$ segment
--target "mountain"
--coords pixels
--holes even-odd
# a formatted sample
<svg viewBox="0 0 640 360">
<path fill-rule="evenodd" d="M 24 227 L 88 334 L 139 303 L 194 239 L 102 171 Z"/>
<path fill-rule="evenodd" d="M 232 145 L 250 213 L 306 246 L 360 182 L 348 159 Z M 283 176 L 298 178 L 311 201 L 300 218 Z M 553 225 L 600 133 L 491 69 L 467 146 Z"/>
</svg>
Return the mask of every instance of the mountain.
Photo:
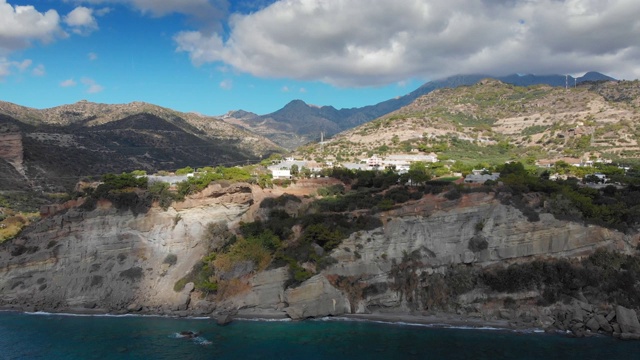
<svg viewBox="0 0 640 360">
<path fill-rule="evenodd" d="M 575 85 L 587 81 L 593 81 L 616 80 L 608 76 L 595 72 L 588 72 L 584 76 L 576 78 L 563 75 L 520 75 L 516 74 L 499 77 L 483 74 L 459 75 L 428 82 L 406 95 L 372 105 L 359 108 L 337 109 L 331 106 L 324 106 L 320 107 L 309 105 L 300 100 L 294 100 L 281 109 L 271 114 L 247 117 L 247 111 L 229 112 L 224 119 L 260 134 L 289 149 L 294 149 L 309 142 L 320 140 L 321 131 L 326 136 L 331 136 L 341 131 L 347 130 L 397 110 L 404 106 L 408 105 L 419 97 L 441 88 L 453 88 L 466 85 L 472 85 L 485 78 L 493 78 L 512 85 L 525 86 L 544 84 L 555 86 Z"/>
<path fill-rule="evenodd" d="M 0 101 L 0 137 L 5 138 L 4 144 L 12 144 L 0 148 L 0 159 L 14 169 L 10 181 L 3 181 L 0 190 L 16 189 L 15 183 L 29 184 L 31 188 L 53 191 L 67 190 L 77 182 L 78 178 L 99 175 L 109 172 L 117 173 L 138 169 L 150 172 L 176 169 L 188 166 L 196 167 L 239 164 L 257 160 L 283 150 L 271 141 L 260 136 L 216 118 L 190 113 L 183 113 L 141 102 L 111 105 L 82 101 L 78 103 L 40 110 Z"/>
<path fill-rule="evenodd" d="M 512 159 L 531 161 L 569 157 L 586 160 L 590 158 L 627 159 L 640 157 L 640 96 L 639 81 L 583 82 L 576 87 L 567 89 L 546 85 L 516 86 L 492 79 L 485 79 L 472 85 L 438 89 L 420 97 L 410 104 L 380 118 L 341 133 L 321 146 L 314 144 L 297 150 L 302 156 L 313 159 L 323 158 L 327 161 L 358 161 L 372 154 L 400 153 L 410 151 L 437 152 L 442 159 L 460 160 L 473 163 L 484 162 L 500 163 Z"/>
</svg>

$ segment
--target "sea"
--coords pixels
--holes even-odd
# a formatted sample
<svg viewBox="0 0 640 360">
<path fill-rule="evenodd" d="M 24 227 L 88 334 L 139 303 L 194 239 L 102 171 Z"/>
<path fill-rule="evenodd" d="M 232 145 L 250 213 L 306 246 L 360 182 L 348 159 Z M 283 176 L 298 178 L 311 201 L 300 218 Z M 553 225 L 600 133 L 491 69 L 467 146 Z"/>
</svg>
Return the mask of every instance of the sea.
<svg viewBox="0 0 640 360">
<path fill-rule="evenodd" d="M 168 359 L 173 360 L 196 359 L 420 359 L 603 359 L 640 359 L 640 341 L 622 341 L 606 336 L 596 336 L 588 338 L 574 338 L 561 334 L 549 334 L 538 331 L 512 331 L 489 328 L 460 328 L 431 325 L 374 322 L 331 318 L 297 322 L 291 321 L 240 320 L 225 326 L 219 326 L 211 319 L 140 316 L 87 316 L 34 313 L 0 312 L 0 360 L 27 359 Z M 180 336 L 184 330 L 199 334 L 193 337 Z"/>
</svg>

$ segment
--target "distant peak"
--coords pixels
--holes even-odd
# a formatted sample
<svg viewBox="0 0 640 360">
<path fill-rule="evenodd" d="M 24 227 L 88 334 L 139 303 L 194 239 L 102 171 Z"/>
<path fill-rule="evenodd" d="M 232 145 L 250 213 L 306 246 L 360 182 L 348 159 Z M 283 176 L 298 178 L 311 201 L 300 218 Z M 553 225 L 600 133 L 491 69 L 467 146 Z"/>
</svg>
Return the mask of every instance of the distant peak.
<svg viewBox="0 0 640 360">
<path fill-rule="evenodd" d="M 290 101 L 287 105 L 285 105 L 283 109 L 294 109 L 309 108 L 310 106 L 302 100 L 301 100 L 298 99 Z"/>
<path fill-rule="evenodd" d="M 297 99 L 295 99 L 291 101 L 286 105 L 308 105 L 303 100 Z"/>
<path fill-rule="evenodd" d="M 579 80 L 584 81 L 591 81 L 610 80 L 616 80 L 616 79 L 596 71 L 589 71 L 582 76 L 578 78 Z"/>
</svg>

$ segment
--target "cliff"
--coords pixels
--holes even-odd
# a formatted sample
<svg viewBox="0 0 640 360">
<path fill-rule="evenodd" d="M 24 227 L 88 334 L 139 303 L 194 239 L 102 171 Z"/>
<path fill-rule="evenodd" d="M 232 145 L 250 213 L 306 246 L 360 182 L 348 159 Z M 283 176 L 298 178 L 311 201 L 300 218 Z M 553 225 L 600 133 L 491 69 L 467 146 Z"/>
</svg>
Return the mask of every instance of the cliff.
<svg viewBox="0 0 640 360">
<path fill-rule="evenodd" d="M 22 135 L 17 127 L 8 125 L 0 125 L 0 159 L 5 160 L 15 168 L 20 174 L 24 175 L 23 162 L 23 150 Z"/>
<path fill-rule="evenodd" d="M 538 290 L 521 291 L 508 296 L 522 307 L 507 307 L 507 295 L 485 288 L 468 288 L 455 294 L 438 291 L 438 281 L 446 281 L 453 270 L 480 271 L 507 264 L 519 264 L 539 260 L 583 258 L 602 248 L 631 254 L 638 244 L 638 237 L 597 226 L 558 220 L 550 214 L 541 213 L 538 221 L 530 221 L 519 209 L 502 203 L 491 193 L 471 193 L 450 201 L 443 196 L 429 195 L 376 215 L 382 225 L 372 229 L 353 232 L 328 254 L 334 261 L 322 269 L 311 263 L 301 265 L 315 275 L 296 285 L 288 265 L 275 262 L 262 271 L 256 264 L 238 262 L 225 276 L 234 281 L 234 290 L 218 290 L 216 296 L 195 290 L 192 282 L 176 292 L 173 285 L 188 274 L 212 248 L 212 241 L 206 235 L 209 224 L 224 223 L 233 231 L 241 222 L 251 222 L 266 215 L 260 200 L 287 192 L 301 195 L 313 193 L 320 185 L 312 186 L 308 180 L 289 189 L 267 190 L 248 184 L 214 185 L 165 211 L 157 207 L 137 216 L 118 210 L 107 201 L 101 201 L 93 212 L 72 208 L 46 218 L 28 228 L 18 239 L 0 245 L 0 306 L 27 309 L 70 311 L 135 312 L 185 315 L 190 314 L 265 314 L 299 319 L 328 315 L 382 313 L 420 314 L 436 310 L 471 317 L 526 322 L 533 326 L 546 327 L 574 313 L 576 307 L 588 307 L 592 310 L 583 314 L 582 330 L 586 321 L 615 311 L 613 305 L 603 301 L 592 305 L 595 298 L 575 298 L 571 305 L 537 306 L 534 299 L 541 297 Z M 282 208 L 293 214 L 302 212 L 309 203 L 304 200 L 297 203 L 285 203 Z M 444 305 L 445 296 L 455 301 Z"/>
<path fill-rule="evenodd" d="M 107 201 L 101 201 L 95 211 L 87 212 L 77 207 L 45 219 L 24 231 L 21 237 L 11 242 L 0 245 L 0 302 L 4 304 L 28 306 L 40 309 L 99 309 L 103 311 L 119 311 L 135 303 L 143 304 L 151 311 L 168 311 L 186 309 L 190 294 L 174 292 L 173 286 L 208 250 L 202 239 L 207 223 L 218 221 L 237 222 L 250 206 L 252 200 L 248 186 L 233 186 L 223 190 L 220 186 L 209 189 L 207 196 L 190 200 L 191 208 L 183 210 L 153 208 L 144 215 L 135 216 L 128 212 L 119 211 Z"/>
</svg>

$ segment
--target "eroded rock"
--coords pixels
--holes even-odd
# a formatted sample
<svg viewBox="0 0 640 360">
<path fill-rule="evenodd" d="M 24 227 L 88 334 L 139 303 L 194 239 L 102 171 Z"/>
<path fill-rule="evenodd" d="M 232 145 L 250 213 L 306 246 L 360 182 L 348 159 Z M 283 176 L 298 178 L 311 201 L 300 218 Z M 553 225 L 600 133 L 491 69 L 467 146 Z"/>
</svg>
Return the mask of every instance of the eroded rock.
<svg viewBox="0 0 640 360">
<path fill-rule="evenodd" d="M 350 305 L 347 299 L 339 290 L 332 286 L 326 278 L 322 275 L 316 275 L 295 288 L 287 289 L 284 294 L 285 301 L 289 306 L 283 310 L 293 319 L 297 320 L 312 317 L 318 317 L 332 315 L 339 315 L 350 312 Z"/>
</svg>

